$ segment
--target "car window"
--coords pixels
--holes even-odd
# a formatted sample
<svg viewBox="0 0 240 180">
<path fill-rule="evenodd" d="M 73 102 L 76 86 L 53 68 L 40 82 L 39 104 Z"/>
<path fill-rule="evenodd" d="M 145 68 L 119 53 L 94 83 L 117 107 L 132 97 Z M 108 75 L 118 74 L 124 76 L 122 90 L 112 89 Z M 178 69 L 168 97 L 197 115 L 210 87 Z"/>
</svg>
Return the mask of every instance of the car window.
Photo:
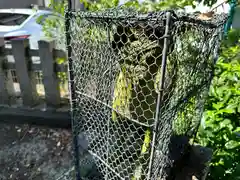
<svg viewBox="0 0 240 180">
<path fill-rule="evenodd" d="M 8 26 L 12 26 L 21 25 L 29 16 L 30 15 L 24 14 L 8 13 L 0 13 L 0 25 Z"/>
</svg>

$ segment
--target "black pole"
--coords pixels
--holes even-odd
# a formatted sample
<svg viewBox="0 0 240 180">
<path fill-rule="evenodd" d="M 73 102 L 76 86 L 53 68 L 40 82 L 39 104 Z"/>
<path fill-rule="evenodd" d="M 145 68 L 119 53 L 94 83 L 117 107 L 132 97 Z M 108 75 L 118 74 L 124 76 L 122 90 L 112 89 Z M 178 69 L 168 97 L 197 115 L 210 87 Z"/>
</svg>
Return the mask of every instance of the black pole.
<svg viewBox="0 0 240 180">
<path fill-rule="evenodd" d="M 171 12 L 167 12 L 166 15 L 166 21 L 165 32 L 164 37 L 165 35 L 164 42 L 164 46 L 162 52 L 162 59 L 160 85 L 160 90 L 158 94 L 157 101 L 156 111 L 154 125 L 151 150 L 150 154 L 149 167 L 147 178 L 147 180 L 150 180 L 151 178 L 152 169 L 154 158 L 155 149 L 157 138 L 158 129 L 161 112 L 162 102 L 163 92 L 165 80 L 165 76 L 167 63 L 167 58 L 168 44 L 169 32 L 170 26 Z"/>
<path fill-rule="evenodd" d="M 66 41 L 68 61 L 68 71 L 70 95 L 70 102 L 71 108 L 70 112 L 71 114 L 71 118 L 73 141 L 74 161 L 76 177 L 76 180 L 81 180 L 80 171 L 79 156 L 79 152 L 77 134 L 77 130 L 75 129 L 75 125 L 74 112 L 76 109 L 76 98 L 74 81 L 73 64 L 72 54 L 71 39 L 71 32 L 70 34 L 71 26 L 71 19 L 74 18 L 71 12 L 73 8 L 72 7 L 72 0 L 68 0 L 68 4 L 66 8 L 65 6 L 65 25 L 66 37 Z"/>
</svg>

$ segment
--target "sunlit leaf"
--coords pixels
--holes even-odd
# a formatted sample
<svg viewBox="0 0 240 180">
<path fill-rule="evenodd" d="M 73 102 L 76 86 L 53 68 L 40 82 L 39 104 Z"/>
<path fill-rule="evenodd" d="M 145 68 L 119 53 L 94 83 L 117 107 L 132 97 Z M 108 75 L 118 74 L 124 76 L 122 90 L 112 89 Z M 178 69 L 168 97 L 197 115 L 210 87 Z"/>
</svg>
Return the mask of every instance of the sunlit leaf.
<svg viewBox="0 0 240 180">
<path fill-rule="evenodd" d="M 240 148 L 240 140 L 239 142 L 232 140 L 228 142 L 225 144 L 226 149 L 231 149 Z"/>
<path fill-rule="evenodd" d="M 227 127 L 230 125 L 231 125 L 231 121 L 228 119 L 223 120 L 225 121 L 220 122 L 220 128 Z"/>
<path fill-rule="evenodd" d="M 65 62 L 67 60 L 63 58 L 57 58 L 56 62 L 58 63 L 56 64 L 61 64 Z"/>
</svg>

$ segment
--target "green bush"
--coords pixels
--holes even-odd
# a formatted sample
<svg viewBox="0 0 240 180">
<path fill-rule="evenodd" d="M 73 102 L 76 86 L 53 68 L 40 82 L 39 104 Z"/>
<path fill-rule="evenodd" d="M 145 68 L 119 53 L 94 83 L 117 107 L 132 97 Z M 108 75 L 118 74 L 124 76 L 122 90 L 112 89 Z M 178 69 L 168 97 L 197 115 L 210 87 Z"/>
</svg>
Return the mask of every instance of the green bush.
<svg viewBox="0 0 240 180">
<path fill-rule="evenodd" d="M 220 56 L 216 66 L 215 75 L 210 90 L 208 99 L 206 104 L 203 122 L 200 128 L 197 139 L 199 144 L 212 148 L 214 152 L 212 161 L 210 165 L 210 170 L 209 179 L 215 180 L 217 179 L 224 180 L 233 179 L 235 180 L 240 179 L 240 50 L 239 31 L 234 30 L 229 33 L 228 38 L 223 43 Z"/>
</svg>

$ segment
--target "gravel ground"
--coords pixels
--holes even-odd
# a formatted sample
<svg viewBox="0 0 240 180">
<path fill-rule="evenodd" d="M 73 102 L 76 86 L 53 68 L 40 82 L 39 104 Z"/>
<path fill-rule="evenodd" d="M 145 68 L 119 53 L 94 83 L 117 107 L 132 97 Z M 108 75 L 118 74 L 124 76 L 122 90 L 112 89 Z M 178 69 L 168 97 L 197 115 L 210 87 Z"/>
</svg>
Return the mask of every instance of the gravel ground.
<svg viewBox="0 0 240 180">
<path fill-rule="evenodd" d="M 55 180 L 60 179 L 62 180 L 66 178 L 58 178 L 61 176 L 72 168 L 71 147 L 71 132 L 66 130 L 58 129 L 52 129 L 40 127 L 31 127 L 28 125 L 18 125 L 0 124 L 0 180 Z"/>
</svg>

